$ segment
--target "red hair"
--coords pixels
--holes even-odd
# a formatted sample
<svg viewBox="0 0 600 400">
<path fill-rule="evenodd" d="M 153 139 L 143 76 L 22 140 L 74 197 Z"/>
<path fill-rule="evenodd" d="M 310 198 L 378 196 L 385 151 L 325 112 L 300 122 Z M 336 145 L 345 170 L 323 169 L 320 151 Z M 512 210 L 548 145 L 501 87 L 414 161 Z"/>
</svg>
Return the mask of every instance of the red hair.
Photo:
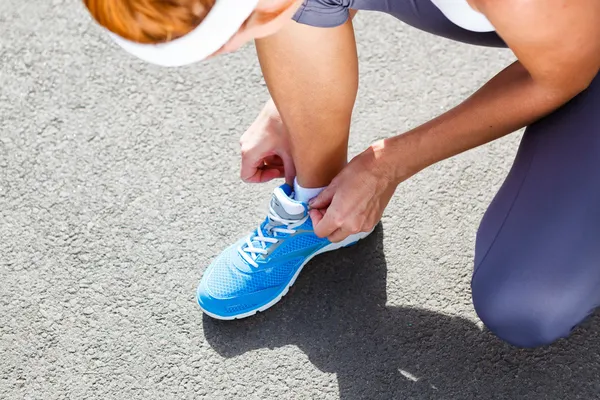
<svg viewBox="0 0 600 400">
<path fill-rule="evenodd" d="M 96 21 L 112 32 L 126 39 L 140 43 L 157 43 L 166 42 L 185 35 L 194 29 L 201 23 L 213 6 L 216 0 L 82 0 Z"/>
</svg>

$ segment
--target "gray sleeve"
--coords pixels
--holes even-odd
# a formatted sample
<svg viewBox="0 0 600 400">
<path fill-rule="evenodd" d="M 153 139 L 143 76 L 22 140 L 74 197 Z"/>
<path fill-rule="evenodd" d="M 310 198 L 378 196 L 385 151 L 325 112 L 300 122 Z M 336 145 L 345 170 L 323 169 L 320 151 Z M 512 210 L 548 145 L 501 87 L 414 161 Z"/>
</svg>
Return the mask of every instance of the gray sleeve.
<svg viewBox="0 0 600 400">
<path fill-rule="evenodd" d="M 312 26 L 328 28 L 341 25 L 347 21 L 349 17 L 349 11 L 348 0 L 305 0 L 293 18 L 296 21 L 300 23 Z"/>
</svg>

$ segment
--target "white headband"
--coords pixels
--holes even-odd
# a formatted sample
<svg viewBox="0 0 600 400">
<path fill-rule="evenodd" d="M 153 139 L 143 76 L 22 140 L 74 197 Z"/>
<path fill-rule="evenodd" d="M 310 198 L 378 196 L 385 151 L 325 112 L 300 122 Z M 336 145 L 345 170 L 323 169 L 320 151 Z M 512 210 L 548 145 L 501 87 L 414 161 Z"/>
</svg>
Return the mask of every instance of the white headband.
<svg viewBox="0 0 600 400">
<path fill-rule="evenodd" d="M 126 51 L 144 61 L 164 67 L 176 67 L 190 64 L 204 60 L 217 51 L 231 39 L 255 9 L 260 0 L 217 0 L 205 18 L 197 28 L 180 38 L 168 42 L 157 44 L 142 44 L 127 40 L 110 32 L 111 37 Z"/>
</svg>

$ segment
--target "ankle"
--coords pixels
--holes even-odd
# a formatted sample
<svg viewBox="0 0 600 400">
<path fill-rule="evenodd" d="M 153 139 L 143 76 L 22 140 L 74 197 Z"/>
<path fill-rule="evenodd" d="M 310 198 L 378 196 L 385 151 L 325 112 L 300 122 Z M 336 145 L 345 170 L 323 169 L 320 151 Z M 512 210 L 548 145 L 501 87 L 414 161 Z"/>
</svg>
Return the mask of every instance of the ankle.
<svg viewBox="0 0 600 400">
<path fill-rule="evenodd" d="M 311 200 L 319 195 L 326 187 L 312 188 L 306 188 L 302 186 L 298 183 L 297 177 L 294 181 L 294 196 L 295 200 L 303 203 L 307 203 Z"/>
</svg>

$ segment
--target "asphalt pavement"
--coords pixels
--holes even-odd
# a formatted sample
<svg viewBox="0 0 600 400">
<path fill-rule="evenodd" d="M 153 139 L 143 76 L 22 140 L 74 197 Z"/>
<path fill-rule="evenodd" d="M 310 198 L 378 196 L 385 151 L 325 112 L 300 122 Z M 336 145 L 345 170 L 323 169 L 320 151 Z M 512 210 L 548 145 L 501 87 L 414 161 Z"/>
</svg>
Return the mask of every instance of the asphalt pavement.
<svg viewBox="0 0 600 400">
<path fill-rule="evenodd" d="M 297 399 L 466 399 L 600 399 L 600 319 L 593 318 L 570 339 L 541 350 L 517 350 L 499 341 L 482 327 L 472 307 L 469 286 L 477 225 L 509 169 L 519 143 L 519 133 L 429 168 L 400 187 L 375 234 L 357 246 L 319 257 L 309 264 L 288 295 L 275 308 L 248 320 L 221 323 L 203 316 L 195 302 L 195 289 L 204 269 L 218 253 L 263 220 L 270 193 L 277 183 L 248 185 L 239 182 L 239 138 L 268 97 L 252 45 L 234 55 L 182 69 L 162 69 L 143 64 L 120 51 L 90 19 L 78 0 L 1 0 L 0 11 L 0 399 Z M 510 51 L 467 46 L 419 32 L 383 14 L 363 13 L 356 20 L 361 66 L 361 87 L 350 140 L 353 155 L 377 139 L 409 130 L 457 104 L 514 59 Z"/>
</svg>

